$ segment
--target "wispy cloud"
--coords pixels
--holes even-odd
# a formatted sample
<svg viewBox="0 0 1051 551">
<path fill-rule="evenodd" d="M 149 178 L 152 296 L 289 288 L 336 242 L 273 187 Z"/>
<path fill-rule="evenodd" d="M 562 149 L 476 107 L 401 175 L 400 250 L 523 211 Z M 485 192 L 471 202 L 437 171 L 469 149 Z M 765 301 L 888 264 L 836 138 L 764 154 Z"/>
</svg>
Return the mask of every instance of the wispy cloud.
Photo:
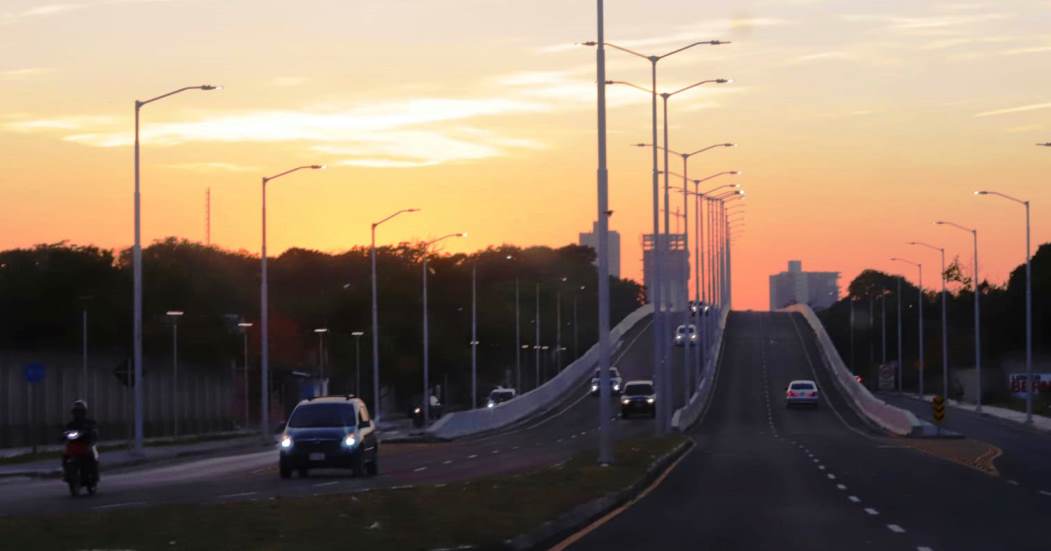
<svg viewBox="0 0 1051 551">
<path fill-rule="evenodd" d="M 0 80 L 7 81 L 11 81 L 24 80 L 46 74 L 51 72 L 54 70 L 47 68 L 23 68 L 21 69 L 13 69 L 0 71 Z"/>
<path fill-rule="evenodd" d="M 198 163 L 182 163 L 165 165 L 170 168 L 195 172 L 230 172 L 235 173 L 258 172 L 260 167 L 223 162 L 200 162 Z"/>
<path fill-rule="evenodd" d="M 17 12 L 6 12 L 0 13 L 0 25 L 15 23 L 24 20 L 30 20 L 36 18 L 60 15 L 106 5 L 150 4 L 174 2 L 179 0 L 96 0 L 79 2 L 44 4 Z"/>
<path fill-rule="evenodd" d="M 52 118 L 43 118 L 35 119 L 25 115 L 20 115 L 12 118 L 11 122 L 4 123 L 0 128 L 16 132 L 31 132 L 57 130 L 75 131 L 95 127 L 112 125 L 118 121 L 115 117 L 103 116 L 76 116 Z"/>
<path fill-rule="evenodd" d="M 834 60 L 849 60 L 854 59 L 854 55 L 850 53 L 842 51 L 827 51 L 803 55 L 794 58 L 787 61 L 785 65 L 794 65 L 803 64 L 821 61 Z"/>
<path fill-rule="evenodd" d="M 847 14 L 841 17 L 847 22 L 871 22 L 882 23 L 884 30 L 905 34 L 925 36 L 951 36 L 974 31 L 963 28 L 974 25 L 1010 19 L 1016 16 L 1012 13 L 981 13 L 977 14 L 957 14 L 918 16 L 905 16 L 862 14 Z"/>
<path fill-rule="evenodd" d="M 270 85 L 276 87 L 295 87 L 300 86 L 306 83 L 307 79 L 301 76 L 282 76 L 274 78 L 270 81 Z"/>
<path fill-rule="evenodd" d="M 1051 102 L 1046 103 L 1032 104 L 981 112 L 974 115 L 976 117 L 984 117 L 995 116 L 1046 109 L 1051 108 Z"/>
<path fill-rule="evenodd" d="M 1051 52 L 1051 46 L 1034 46 L 1036 47 L 1017 48 L 1005 50 L 999 53 L 1005 55 L 1016 55 Z"/>
</svg>

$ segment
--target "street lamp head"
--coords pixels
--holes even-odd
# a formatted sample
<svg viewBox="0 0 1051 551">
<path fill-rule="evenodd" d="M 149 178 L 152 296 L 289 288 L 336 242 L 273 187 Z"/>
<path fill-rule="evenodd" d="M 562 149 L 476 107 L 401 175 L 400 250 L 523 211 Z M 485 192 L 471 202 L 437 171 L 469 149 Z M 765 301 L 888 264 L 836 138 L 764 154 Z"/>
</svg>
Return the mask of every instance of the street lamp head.
<svg viewBox="0 0 1051 551">
<path fill-rule="evenodd" d="M 252 327 L 254 324 L 250 322 L 238 322 L 238 327 L 246 329 Z"/>
<path fill-rule="evenodd" d="M 365 333 L 362 331 L 355 331 L 350 334 L 355 337 L 360 337 L 364 335 Z"/>
<path fill-rule="evenodd" d="M 598 45 L 596 41 L 585 41 L 587 42 L 577 43 L 580 45 L 585 46 L 589 46 L 593 47 Z"/>
<path fill-rule="evenodd" d="M 721 79 L 716 79 L 715 82 L 719 84 L 724 84 L 731 83 L 734 81 L 731 79 L 727 79 L 719 78 Z"/>
<path fill-rule="evenodd" d="M 310 165 L 310 168 L 314 170 L 324 170 L 326 167 L 326 165 L 322 164 L 320 165 Z"/>
<path fill-rule="evenodd" d="M 731 175 L 739 175 L 743 172 L 735 170 L 728 173 Z"/>
<path fill-rule="evenodd" d="M 632 145 L 635 147 L 639 147 L 641 148 L 646 147 L 650 147 L 651 145 L 652 144 L 642 143 L 637 143 Z"/>
<path fill-rule="evenodd" d="M 466 232 L 462 232 L 455 235 L 458 237 L 462 237 L 464 238 L 468 237 L 468 233 Z"/>
<path fill-rule="evenodd" d="M 410 208 L 405 210 L 407 211 L 405 212 L 418 212 L 422 209 L 416 208 Z"/>
<path fill-rule="evenodd" d="M 986 195 L 990 192 L 986 191 L 975 191 L 974 194 L 979 196 L 982 195 Z"/>
<path fill-rule="evenodd" d="M 723 144 L 723 147 L 736 147 L 736 144 L 734 143 L 727 143 Z"/>
<path fill-rule="evenodd" d="M 328 332 L 328 328 L 317 328 L 313 330 L 313 332 L 319 334 L 323 334 Z"/>
<path fill-rule="evenodd" d="M 1042 143 L 1038 143 L 1035 145 L 1042 147 L 1051 147 L 1051 142 L 1046 142 Z"/>
<path fill-rule="evenodd" d="M 184 315 L 184 311 L 179 311 L 171 310 L 173 311 L 168 311 L 167 310 L 166 315 L 170 317 L 179 317 Z"/>
<path fill-rule="evenodd" d="M 732 43 L 730 41 L 712 40 L 707 44 L 714 45 L 724 45 Z"/>
</svg>

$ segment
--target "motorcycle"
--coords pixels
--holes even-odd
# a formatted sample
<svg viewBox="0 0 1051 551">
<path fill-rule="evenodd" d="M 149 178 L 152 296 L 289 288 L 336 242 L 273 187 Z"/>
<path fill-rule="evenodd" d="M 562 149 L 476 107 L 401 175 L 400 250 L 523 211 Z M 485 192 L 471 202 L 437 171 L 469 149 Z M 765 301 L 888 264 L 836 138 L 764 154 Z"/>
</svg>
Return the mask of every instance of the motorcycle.
<svg viewBox="0 0 1051 551">
<path fill-rule="evenodd" d="M 416 406 L 410 411 L 409 416 L 412 420 L 414 427 L 419 428 L 425 426 L 422 404 Z M 439 418 L 443 415 L 443 406 L 437 398 L 432 396 L 429 411 L 430 416 L 432 421 Z"/>
<path fill-rule="evenodd" d="M 96 448 L 88 442 L 87 435 L 75 430 L 64 432 L 65 446 L 62 458 L 63 472 L 63 479 L 68 485 L 71 496 L 75 497 L 79 495 L 81 487 L 85 489 L 89 495 L 95 495 L 98 482 L 98 460 Z"/>
</svg>

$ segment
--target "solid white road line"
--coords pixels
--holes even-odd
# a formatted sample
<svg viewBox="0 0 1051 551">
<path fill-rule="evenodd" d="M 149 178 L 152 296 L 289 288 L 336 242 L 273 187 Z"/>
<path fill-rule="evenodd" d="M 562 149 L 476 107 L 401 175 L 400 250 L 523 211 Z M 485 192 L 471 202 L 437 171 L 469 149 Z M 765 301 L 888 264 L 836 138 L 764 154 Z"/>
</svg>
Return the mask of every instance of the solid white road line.
<svg viewBox="0 0 1051 551">
<path fill-rule="evenodd" d="M 825 470 L 825 466 L 819 464 L 818 467 L 819 470 Z"/>
<path fill-rule="evenodd" d="M 917 549 L 917 551 L 933 551 L 933 548 L 925 546 L 918 546 Z"/>
<path fill-rule="evenodd" d="M 1007 480 L 1007 483 L 1010 485 L 1015 486 L 1019 486 L 1019 482 L 1015 480 Z"/>
<path fill-rule="evenodd" d="M 896 533 L 905 533 L 905 529 L 900 526 L 896 524 L 888 524 L 887 527 L 890 530 Z"/>
<path fill-rule="evenodd" d="M 843 484 L 837 484 L 836 487 L 840 490 L 846 490 L 847 488 L 848 487 Z"/>
<path fill-rule="evenodd" d="M 835 478 L 837 477 L 833 474 L 829 473 L 830 474 L 827 474 L 828 479 L 833 480 L 837 479 Z"/>
<path fill-rule="evenodd" d="M 427 468 L 426 466 L 422 466 L 414 469 L 413 468 L 413 472 L 421 472 L 427 470 Z"/>
<path fill-rule="evenodd" d="M 453 460 L 446 460 L 441 464 L 446 465 L 448 465 L 453 463 Z"/>
<path fill-rule="evenodd" d="M 144 505 L 147 503 L 142 501 L 136 502 L 129 502 L 113 504 L 100 506 L 92 507 L 93 510 L 103 510 L 115 508 L 133 506 Z"/>
<path fill-rule="evenodd" d="M 848 498 L 851 502 L 856 503 L 860 503 L 861 499 L 857 497 L 852 495 L 850 496 L 848 496 Z"/>
<path fill-rule="evenodd" d="M 257 494 L 257 492 L 253 491 L 251 492 L 245 492 L 216 496 L 216 499 L 224 499 L 229 498 L 244 497 Z"/>
<path fill-rule="evenodd" d="M 877 510 L 873 508 L 865 508 L 864 511 L 868 514 L 873 516 L 877 516 L 879 514 Z"/>
<path fill-rule="evenodd" d="M 1038 492 L 1042 495 L 1047 496 L 1051 496 L 1051 492 L 1045 490 L 1041 490 Z"/>
<path fill-rule="evenodd" d="M 468 459 L 474 459 L 478 457 L 478 455 L 476 454 L 472 454 L 468 456 Z"/>
<path fill-rule="evenodd" d="M 312 486 L 316 488 L 322 487 L 325 487 L 339 484 L 342 482 L 340 481 L 330 481 L 332 482 L 327 482 L 315 484 Z"/>
</svg>

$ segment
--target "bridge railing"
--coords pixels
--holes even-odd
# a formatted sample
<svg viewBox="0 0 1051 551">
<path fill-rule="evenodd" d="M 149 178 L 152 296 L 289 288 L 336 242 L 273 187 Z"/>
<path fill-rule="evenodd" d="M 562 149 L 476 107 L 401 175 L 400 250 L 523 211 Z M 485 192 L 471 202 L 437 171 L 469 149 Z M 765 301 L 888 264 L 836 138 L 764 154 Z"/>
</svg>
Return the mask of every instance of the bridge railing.
<svg viewBox="0 0 1051 551">
<path fill-rule="evenodd" d="M 573 391 L 586 392 L 585 384 L 598 363 L 598 348 L 597 343 L 554 377 L 540 386 L 513 399 L 490 408 L 483 408 L 449 413 L 434 423 L 426 432 L 431 436 L 442 439 L 453 439 L 499 429 L 533 417 L 550 409 L 562 402 L 566 395 Z M 652 305 L 644 305 L 627 316 L 611 330 L 612 353 L 618 351 L 623 344 L 624 336 L 652 313 Z"/>
</svg>

